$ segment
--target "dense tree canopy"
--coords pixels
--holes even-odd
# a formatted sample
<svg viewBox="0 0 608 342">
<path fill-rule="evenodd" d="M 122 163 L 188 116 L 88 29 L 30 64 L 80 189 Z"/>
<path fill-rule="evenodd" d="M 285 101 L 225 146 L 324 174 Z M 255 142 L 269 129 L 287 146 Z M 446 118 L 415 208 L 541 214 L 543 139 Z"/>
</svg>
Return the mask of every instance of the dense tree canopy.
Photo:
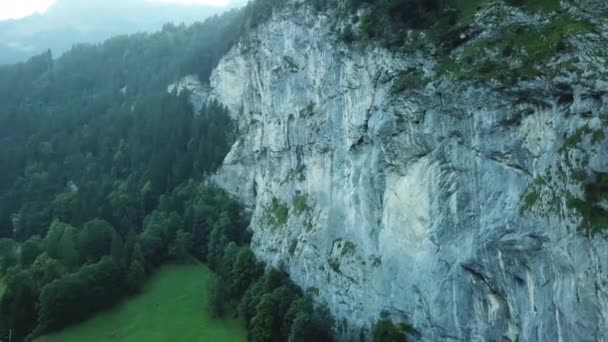
<svg viewBox="0 0 608 342">
<path fill-rule="evenodd" d="M 226 110 L 218 103 L 210 102 L 199 112 L 194 112 L 188 91 L 168 93 L 167 86 L 187 75 L 197 75 L 204 84 L 219 60 L 238 38 L 245 26 L 244 11 L 234 11 L 188 27 L 168 24 L 158 33 L 117 37 L 98 45 L 79 45 L 56 60 L 49 51 L 24 63 L 0 67 L 0 163 L 4 167 L 0 183 L 0 276 L 6 286 L 0 307 L 0 340 L 4 340 L 10 329 L 13 333 L 13 341 L 20 341 L 33 332 L 39 334 L 75 323 L 139 290 L 147 275 L 165 260 L 184 261 L 191 255 L 206 257 L 210 232 L 218 226 L 226 230 L 219 233 L 244 243 L 247 221 L 238 205 L 223 193 L 200 186 L 201 182 L 220 165 L 232 142 L 235 133 Z"/>
<path fill-rule="evenodd" d="M 114 226 L 121 236 L 138 226 L 150 210 L 154 209 L 160 196 L 190 178 L 199 178 L 215 170 L 227 152 L 233 135 L 230 119 L 220 105 L 211 102 L 201 113 L 193 113 L 187 92 L 167 93 L 167 85 L 190 73 L 198 75 L 202 82 L 206 82 L 213 67 L 238 38 L 242 20 L 242 12 L 232 12 L 189 27 L 167 25 L 158 33 L 117 37 L 99 45 L 79 45 L 55 61 L 49 52 L 17 65 L 0 67 L 0 162 L 3 166 L 3 175 L 0 179 L 0 237 L 13 237 L 22 242 L 36 234 L 43 236 L 54 218 L 77 227 L 95 218 L 102 218 Z"/>
<path fill-rule="evenodd" d="M 204 84 L 220 59 L 244 31 L 259 25 L 270 16 L 282 0 L 256 0 L 241 10 L 228 13 L 191 26 L 166 25 L 159 33 L 117 37 L 98 45 L 78 45 L 57 60 L 49 51 L 17 65 L 0 67 L 0 164 L 3 168 L 0 184 L 0 278 L 6 289 L 0 300 L 0 340 L 6 340 L 10 331 L 13 341 L 19 342 L 75 324 L 139 291 L 148 275 L 164 262 L 185 262 L 193 257 L 208 264 L 220 276 L 214 296 L 218 313 L 241 311 L 254 341 L 308 340 L 331 341 L 331 319 L 321 314 L 284 273 L 276 271 L 266 272 L 249 247 L 248 218 L 240 204 L 223 192 L 206 186 L 206 177 L 220 166 L 233 141 L 236 132 L 225 108 L 216 102 L 208 102 L 199 113 L 194 111 L 187 91 L 168 92 L 168 85 L 187 75 L 196 75 Z"/>
</svg>

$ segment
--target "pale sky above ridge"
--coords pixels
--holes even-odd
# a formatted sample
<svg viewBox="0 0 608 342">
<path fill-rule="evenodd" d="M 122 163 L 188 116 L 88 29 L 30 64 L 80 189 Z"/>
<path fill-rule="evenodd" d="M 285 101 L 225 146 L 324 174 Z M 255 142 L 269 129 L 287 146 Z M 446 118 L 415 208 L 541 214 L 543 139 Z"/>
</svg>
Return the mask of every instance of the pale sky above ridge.
<svg viewBox="0 0 608 342">
<path fill-rule="evenodd" d="M 57 0 L 0 0 L 0 20 L 13 19 L 19 19 L 35 13 L 43 13 L 54 4 Z M 168 3 L 172 3 L 192 5 L 197 4 L 204 4 L 216 6 L 224 6 L 228 4 L 230 0 L 147 0 L 145 1 Z"/>
</svg>

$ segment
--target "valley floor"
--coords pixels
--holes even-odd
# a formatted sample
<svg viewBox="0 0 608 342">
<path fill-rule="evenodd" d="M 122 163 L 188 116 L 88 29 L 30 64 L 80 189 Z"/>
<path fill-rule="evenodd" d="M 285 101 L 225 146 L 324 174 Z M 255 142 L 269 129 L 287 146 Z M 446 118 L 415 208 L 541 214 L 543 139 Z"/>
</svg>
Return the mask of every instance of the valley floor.
<svg viewBox="0 0 608 342">
<path fill-rule="evenodd" d="M 143 293 L 122 303 L 109 311 L 101 313 L 90 320 L 52 335 L 41 337 L 35 342 L 80 342 L 85 341 L 94 342 L 117 341 L 123 342 L 140 341 L 155 342 L 184 341 L 193 342 L 216 341 L 246 341 L 246 330 L 242 321 L 237 319 L 229 320 L 216 320 L 211 318 L 208 307 L 209 291 L 215 276 L 207 267 L 199 264 L 189 265 L 170 265 L 162 267 L 147 283 Z"/>
</svg>

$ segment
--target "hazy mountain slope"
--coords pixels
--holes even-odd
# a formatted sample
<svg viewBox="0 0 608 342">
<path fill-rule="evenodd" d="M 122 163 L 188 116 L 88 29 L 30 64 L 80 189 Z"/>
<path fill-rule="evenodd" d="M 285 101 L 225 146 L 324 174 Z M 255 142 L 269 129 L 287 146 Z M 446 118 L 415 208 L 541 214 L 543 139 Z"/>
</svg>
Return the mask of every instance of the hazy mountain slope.
<svg viewBox="0 0 608 342">
<path fill-rule="evenodd" d="M 102 1 L 98 0 L 87 1 L 59 0 L 45 14 L 29 16 L 20 20 L 12 20 L 0 22 L 0 64 L 12 63 L 21 61 L 50 48 L 56 57 L 71 48 L 74 43 L 93 43 L 102 41 L 115 35 L 142 32 L 158 31 L 166 22 L 181 23 L 192 23 L 223 11 L 228 8 L 202 5 L 190 6 L 149 2 L 142 0 L 121 1 L 117 0 Z M 233 1 L 231 7 L 242 4 L 242 1 Z"/>
</svg>

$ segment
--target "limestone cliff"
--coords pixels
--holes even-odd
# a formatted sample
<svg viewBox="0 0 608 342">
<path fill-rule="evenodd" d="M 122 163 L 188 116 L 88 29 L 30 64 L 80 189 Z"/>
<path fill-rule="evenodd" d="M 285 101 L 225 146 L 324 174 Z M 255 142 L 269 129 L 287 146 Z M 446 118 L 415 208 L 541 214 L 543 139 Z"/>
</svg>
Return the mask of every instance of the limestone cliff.
<svg viewBox="0 0 608 342">
<path fill-rule="evenodd" d="M 252 207 L 253 249 L 262 260 L 287 270 L 294 280 L 319 302 L 327 302 L 337 319 L 340 334 L 349 340 L 368 330 L 382 311 L 413 325 L 427 341 L 607 341 L 608 333 L 608 244 L 601 230 L 608 227 L 608 176 L 608 91 L 606 7 L 602 1 L 586 1 L 583 7 L 563 3 L 562 12 L 574 18 L 553 30 L 570 30 L 563 37 L 568 46 L 533 68 L 533 74 L 506 83 L 503 71 L 523 72 L 520 60 L 507 61 L 489 41 L 500 38 L 507 28 L 518 23 L 534 26 L 548 25 L 548 16 L 533 14 L 494 1 L 481 9 L 461 37 L 467 40 L 453 50 L 447 63 L 432 48 L 395 53 L 372 43 L 345 44 L 337 37 L 335 12 L 319 13 L 294 0 L 265 23 L 251 32 L 225 56 L 211 78 L 211 96 L 227 105 L 238 125 L 239 137 L 214 181 Z M 495 73 L 483 73 L 487 61 L 499 66 Z M 581 19 L 593 29 L 572 30 Z M 425 38 L 412 34 L 412 42 Z M 484 52 L 470 60 L 471 52 Z"/>
</svg>

